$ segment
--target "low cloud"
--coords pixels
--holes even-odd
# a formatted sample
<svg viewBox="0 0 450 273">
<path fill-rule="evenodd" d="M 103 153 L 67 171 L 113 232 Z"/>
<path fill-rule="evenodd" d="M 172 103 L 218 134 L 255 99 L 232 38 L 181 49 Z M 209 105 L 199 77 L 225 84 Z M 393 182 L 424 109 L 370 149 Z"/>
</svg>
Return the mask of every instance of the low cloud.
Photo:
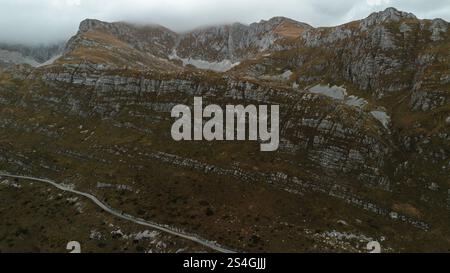
<svg viewBox="0 0 450 273">
<path fill-rule="evenodd" d="M 35 44 L 50 43 L 67 40 L 71 36 L 76 33 L 80 21 L 86 18 L 92 18 L 108 21 L 126 21 L 138 23 L 157 23 L 178 31 L 185 31 L 199 26 L 235 22 L 249 23 L 277 16 L 283 16 L 308 23 L 314 26 L 328 26 L 341 24 L 351 20 L 364 18 L 372 12 L 382 10 L 389 6 L 393 6 L 401 10 L 412 12 L 421 18 L 433 18 L 440 17 L 450 22 L 450 1 L 446 0 L 346 0 L 340 1 L 328 0 L 184 0 L 0 0 L 0 42 Z"/>
</svg>

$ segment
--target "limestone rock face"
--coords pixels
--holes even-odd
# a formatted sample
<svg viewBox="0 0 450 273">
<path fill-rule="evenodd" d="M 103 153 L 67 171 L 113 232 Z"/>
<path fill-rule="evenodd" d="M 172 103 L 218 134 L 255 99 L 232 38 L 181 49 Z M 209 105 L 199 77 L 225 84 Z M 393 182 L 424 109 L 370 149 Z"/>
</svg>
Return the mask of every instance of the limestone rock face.
<svg viewBox="0 0 450 273">
<path fill-rule="evenodd" d="M 91 95 L 95 97 L 95 104 L 86 112 L 77 107 L 82 116 L 100 115 L 104 118 L 114 118 L 126 104 L 127 108 L 136 103 L 149 109 L 153 109 L 162 115 L 170 115 L 170 110 L 180 99 L 185 100 L 193 96 L 205 96 L 212 100 L 224 100 L 251 101 L 260 104 L 270 101 L 279 103 L 282 110 L 282 115 L 291 117 L 283 120 L 282 144 L 280 150 L 280 154 L 302 155 L 314 164 L 326 170 L 330 174 L 359 172 L 359 176 L 354 179 L 375 187 L 389 189 L 389 179 L 383 172 L 387 160 L 393 152 L 393 144 L 388 142 L 384 138 L 388 132 L 370 113 L 366 113 L 347 105 L 332 101 L 320 95 L 307 92 L 292 94 L 283 90 L 273 90 L 263 85 L 232 79 L 220 79 L 219 84 L 203 84 L 201 80 L 184 77 L 180 78 L 174 77 L 162 80 L 150 76 L 132 77 L 114 75 L 107 71 L 91 70 L 90 66 L 66 66 L 65 71 L 56 73 L 48 72 L 42 75 L 42 80 L 52 83 L 67 83 L 88 88 L 93 88 Z M 175 100 L 163 101 L 144 100 L 145 96 L 154 96 L 158 97 L 175 96 Z M 67 111 L 72 112 L 74 103 L 72 98 L 66 105 Z M 140 114 L 136 113 L 131 116 L 147 115 L 143 112 Z M 75 105 L 84 105 L 81 100 Z M 334 113 L 328 113 L 334 107 Z"/>
<path fill-rule="evenodd" d="M 431 38 L 432 41 L 438 41 L 444 39 L 446 33 L 447 33 L 449 25 L 448 22 L 445 21 L 441 19 L 434 19 L 429 29 L 430 32 L 432 33 Z M 440 35 L 442 34 L 443 36 Z"/>
<path fill-rule="evenodd" d="M 0 43 L 0 66 L 4 67 L 22 64 L 26 64 L 30 65 L 34 67 L 47 64 L 45 62 L 51 62 L 62 54 L 64 50 L 65 43 L 59 43 L 52 45 L 44 46 L 46 45 L 38 46 L 29 46 L 13 44 L 8 44 Z"/>
<path fill-rule="evenodd" d="M 205 28 L 196 30 L 182 35 L 179 39 L 178 45 L 175 49 L 179 56 L 186 58 L 203 59 L 209 61 L 220 61 L 227 59 L 233 62 L 237 62 L 254 57 L 261 52 L 268 50 L 275 47 L 277 41 L 281 39 L 294 39 L 299 37 L 302 32 L 313 28 L 307 24 L 298 22 L 287 18 L 279 17 L 275 17 L 267 21 L 262 21 L 258 23 L 254 23 L 249 26 L 237 23 L 230 25 Z"/>
</svg>

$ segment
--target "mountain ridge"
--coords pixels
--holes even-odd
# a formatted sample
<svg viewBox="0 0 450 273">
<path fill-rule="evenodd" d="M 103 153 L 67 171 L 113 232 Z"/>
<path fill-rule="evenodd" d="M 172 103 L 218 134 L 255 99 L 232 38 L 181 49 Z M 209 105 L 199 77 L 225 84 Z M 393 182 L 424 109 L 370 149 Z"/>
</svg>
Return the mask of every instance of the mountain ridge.
<svg viewBox="0 0 450 273">
<path fill-rule="evenodd" d="M 407 20 L 412 20 L 425 23 L 429 21 L 419 19 L 411 13 L 399 11 L 393 8 L 389 8 L 383 11 L 375 12 L 363 19 L 334 27 L 325 27 L 315 28 L 307 24 L 283 17 L 276 17 L 247 25 L 239 23 L 215 26 L 201 27 L 188 32 L 178 33 L 159 25 L 137 26 L 126 23 L 107 23 L 96 20 L 87 19 L 80 23 L 80 32 L 73 37 L 79 36 L 88 31 L 97 28 L 109 28 L 112 33 L 138 49 L 162 58 L 176 59 L 183 60 L 183 64 L 190 63 L 196 65 L 195 61 L 213 63 L 227 61 L 231 65 L 222 70 L 228 70 L 240 62 L 254 58 L 266 51 L 277 51 L 287 49 L 286 44 L 293 43 L 303 40 L 306 46 L 318 45 L 313 35 L 332 30 L 334 37 L 327 38 L 329 42 L 344 38 L 356 30 L 355 23 L 360 32 L 369 31 L 377 26 Z M 440 40 L 440 33 L 447 33 L 448 23 L 439 19 L 434 19 L 430 27 L 433 40 Z M 151 37 L 151 39 L 135 39 L 130 41 L 130 36 L 124 35 L 125 30 L 130 33 L 140 33 Z M 386 48 L 390 47 L 389 36 L 380 38 Z M 375 31 L 385 32 L 384 28 L 379 28 Z M 68 41 L 69 49 L 72 43 Z M 121 33 L 120 28 L 124 28 Z M 321 40 L 326 42 L 326 38 Z M 375 35 L 384 35 L 380 33 Z"/>
<path fill-rule="evenodd" d="M 325 27 L 317 27 L 282 16 L 276 16 L 266 20 L 262 20 L 247 25 L 237 22 L 229 24 L 204 26 L 197 27 L 189 31 L 177 32 L 158 24 L 135 24 L 121 21 L 117 22 L 105 22 L 95 19 L 86 19 L 80 22 L 78 33 L 69 39 L 66 43 L 64 53 L 72 49 L 74 41 L 90 30 L 101 28 L 127 43 L 139 51 L 165 59 L 179 60 L 184 64 L 190 64 L 201 68 L 216 67 L 222 68 L 217 70 L 222 72 L 231 69 L 239 63 L 256 57 L 266 50 L 286 49 L 283 44 L 300 39 L 309 40 L 307 36 L 311 33 L 337 29 L 358 23 L 360 30 L 365 31 L 371 26 L 395 22 L 402 20 L 418 20 L 422 22 L 432 21 L 433 40 L 440 40 L 440 34 L 447 31 L 449 23 L 439 18 L 431 20 L 419 20 L 414 14 L 398 10 L 392 7 L 378 12 L 374 12 L 365 18 L 337 26 Z M 62 52 L 58 50 L 43 60 L 39 57 L 38 63 L 42 63 L 53 58 Z M 9 46 L 10 50 L 16 48 L 19 53 L 22 51 L 19 46 Z M 223 67 L 215 65 L 226 61 L 228 64 Z"/>
</svg>

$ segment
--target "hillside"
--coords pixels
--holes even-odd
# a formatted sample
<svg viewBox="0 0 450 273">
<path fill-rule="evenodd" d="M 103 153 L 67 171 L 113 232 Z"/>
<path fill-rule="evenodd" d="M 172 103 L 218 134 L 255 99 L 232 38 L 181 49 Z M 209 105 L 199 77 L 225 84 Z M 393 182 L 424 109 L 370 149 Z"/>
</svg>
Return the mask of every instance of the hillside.
<svg viewBox="0 0 450 273">
<path fill-rule="evenodd" d="M 249 25 L 235 24 L 200 28 L 186 33 L 177 33 L 159 25 L 140 26 L 122 22 L 110 23 L 88 19 L 81 22 L 78 33 L 69 40 L 61 57 L 52 63 L 41 67 L 19 66 L 0 71 L 0 171 L 49 178 L 92 194 L 126 213 L 195 234 L 239 251 L 256 252 L 365 252 L 367 242 L 378 240 L 386 252 L 450 252 L 450 160 L 450 46 L 449 23 L 440 19 L 420 20 L 412 14 L 389 8 L 360 20 L 334 27 L 317 28 L 281 16 Z M 280 147 L 275 153 L 261 153 L 257 142 L 175 142 L 170 135 L 172 107 L 177 104 L 193 105 L 193 96 L 202 96 L 206 104 L 280 104 Z M 118 248 L 114 240 L 106 249 Z M 11 191 L 0 187 L 0 195 Z M 176 240 L 177 247 L 186 243 Z"/>
</svg>

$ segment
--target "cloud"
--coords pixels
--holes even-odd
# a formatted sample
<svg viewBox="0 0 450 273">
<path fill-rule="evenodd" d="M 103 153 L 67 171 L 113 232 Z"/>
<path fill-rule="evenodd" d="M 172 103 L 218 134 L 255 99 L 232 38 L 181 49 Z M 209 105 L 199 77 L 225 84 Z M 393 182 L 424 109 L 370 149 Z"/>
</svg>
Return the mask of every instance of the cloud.
<svg viewBox="0 0 450 273">
<path fill-rule="evenodd" d="M 108 21 L 127 21 L 139 23 L 157 23 L 178 31 L 185 31 L 203 25 L 237 22 L 248 23 L 270 18 L 274 16 L 285 16 L 317 26 L 327 26 L 341 24 L 351 20 L 364 18 L 374 11 L 378 11 L 390 6 L 416 14 L 419 18 L 431 18 L 440 17 L 450 22 L 450 0 L 344 0 L 340 1 L 332 0 L 0 0 L 0 42 L 23 43 L 49 43 L 66 40 L 76 32 L 80 21 L 86 18 L 93 18 Z"/>
</svg>

